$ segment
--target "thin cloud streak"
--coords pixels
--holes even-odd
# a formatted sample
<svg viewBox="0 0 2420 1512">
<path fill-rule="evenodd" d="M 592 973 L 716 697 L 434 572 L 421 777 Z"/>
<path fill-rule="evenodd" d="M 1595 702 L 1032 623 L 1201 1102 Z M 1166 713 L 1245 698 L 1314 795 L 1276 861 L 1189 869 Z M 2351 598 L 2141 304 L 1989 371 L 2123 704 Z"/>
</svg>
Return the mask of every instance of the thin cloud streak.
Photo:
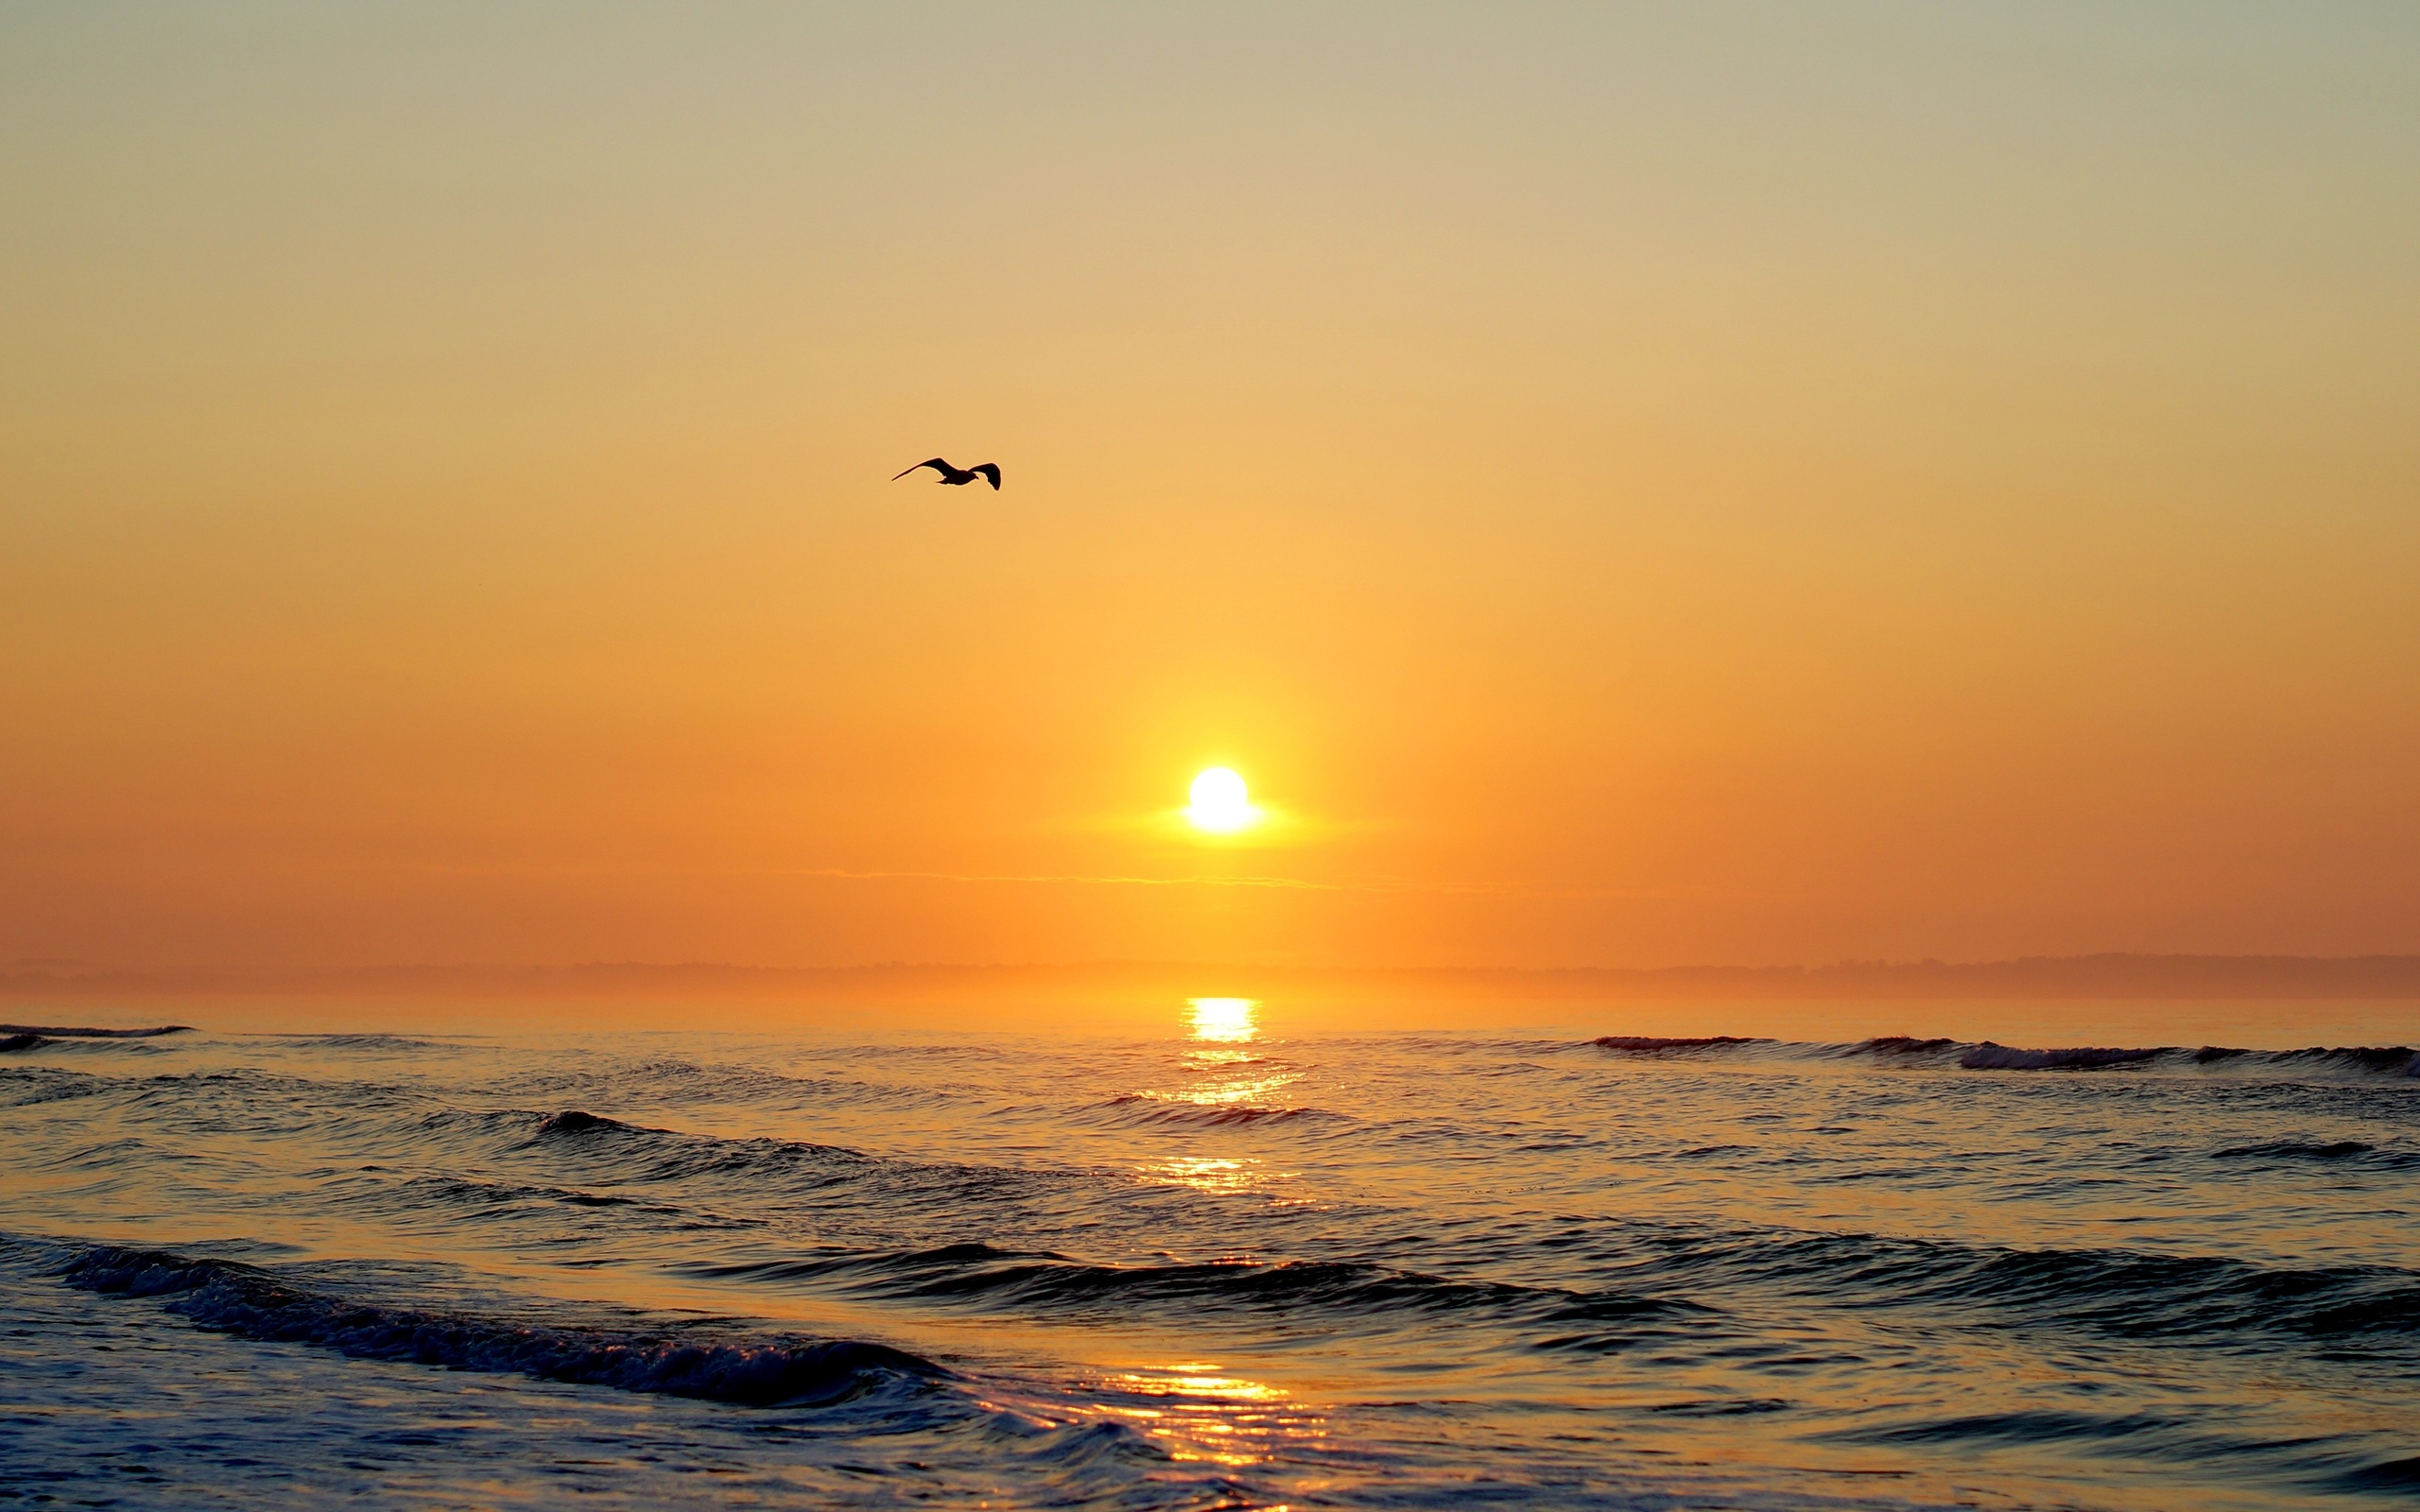
<svg viewBox="0 0 2420 1512">
<path fill-rule="evenodd" d="M 1437 894 L 1540 897 L 1662 897 L 1669 894 L 1659 889 L 1583 886 L 1569 889 L 1518 882 L 1492 882 L 1462 884 L 1424 884 L 1401 881 L 1325 882 L 1283 877 L 1198 875 L 1169 878 L 1125 875 L 1036 874 L 967 874 L 923 871 L 855 871 L 837 868 L 815 868 L 776 874 L 824 877 L 847 880 L 925 880 L 973 884 L 1046 884 L 1165 886 L 1202 885 L 1389 894 Z"/>
<path fill-rule="evenodd" d="M 624 874 L 791 877 L 854 881 L 926 881 L 971 885 L 1042 885 L 1167 887 L 1208 886 L 1394 895 L 1442 895 L 1544 898 L 1663 898 L 1684 895 L 1674 889 L 1593 885 L 1563 886 L 1519 882 L 1426 884 L 1393 879 L 1339 882 L 1261 875 L 1195 875 L 1162 877 L 1125 874 L 1021 873 L 966 873 L 923 870 L 861 870 L 845 868 L 518 868 L 424 866 L 413 870 L 456 875 L 612 875 Z"/>
</svg>

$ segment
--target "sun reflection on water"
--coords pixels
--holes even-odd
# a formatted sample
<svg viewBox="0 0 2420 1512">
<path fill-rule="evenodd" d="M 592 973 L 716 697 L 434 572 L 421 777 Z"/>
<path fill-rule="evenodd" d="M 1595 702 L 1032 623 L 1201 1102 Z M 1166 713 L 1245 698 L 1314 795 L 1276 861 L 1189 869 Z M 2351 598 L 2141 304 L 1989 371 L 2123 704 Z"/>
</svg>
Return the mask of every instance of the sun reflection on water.
<svg viewBox="0 0 2420 1512">
<path fill-rule="evenodd" d="M 1257 1038 L 1256 1011 L 1260 1005 L 1258 1000 L 1228 997 L 1199 997 L 1188 1000 L 1192 1039 L 1199 1040 L 1224 1043 L 1247 1043 Z"/>
<path fill-rule="evenodd" d="M 1190 1362 L 1117 1375 L 1102 1383 L 1111 1392 L 1129 1398 L 1131 1404 L 1108 1409 L 1161 1441 L 1172 1459 L 1205 1461 L 1237 1467 L 1264 1462 L 1282 1448 L 1296 1448 L 1327 1436 L 1319 1418 L 1286 1405 L 1288 1393 L 1279 1387 L 1222 1373 L 1217 1364 Z"/>
<path fill-rule="evenodd" d="M 1269 1106 L 1283 1090 L 1302 1077 L 1300 1070 L 1252 1046 L 1261 1031 L 1256 1021 L 1259 1000 L 1224 996 L 1187 999 L 1186 1044 L 1180 1058 L 1184 1079 L 1180 1086 L 1141 1089 L 1128 1095 L 1134 1101 L 1202 1109 L 1212 1116 L 1209 1125 L 1179 1124 L 1206 1133 L 1209 1127 L 1238 1126 L 1276 1109 Z M 1143 1161 L 1134 1168 L 1146 1180 L 1222 1194 L 1239 1194 L 1297 1177 L 1297 1171 L 1270 1172 L 1260 1157 L 1223 1149 L 1218 1153 L 1189 1153 Z"/>
<path fill-rule="evenodd" d="M 1147 1175 L 1164 1181 L 1208 1193 L 1230 1194 L 1247 1191 L 1254 1184 L 1255 1168 L 1261 1164 L 1260 1160 L 1201 1157 L 1184 1157 L 1167 1160 L 1143 1167 Z"/>
<path fill-rule="evenodd" d="M 1190 998 L 1188 1026 L 1193 1045 L 1184 1057 L 1193 1075 L 1191 1085 L 1177 1092 L 1154 1094 L 1207 1106 L 1253 1104 L 1297 1079 L 1299 1073 L 1270 1062 L 1248 1046 L 1258 1039 L 1260 1000 L 1229 997 Z"/>
</svg>

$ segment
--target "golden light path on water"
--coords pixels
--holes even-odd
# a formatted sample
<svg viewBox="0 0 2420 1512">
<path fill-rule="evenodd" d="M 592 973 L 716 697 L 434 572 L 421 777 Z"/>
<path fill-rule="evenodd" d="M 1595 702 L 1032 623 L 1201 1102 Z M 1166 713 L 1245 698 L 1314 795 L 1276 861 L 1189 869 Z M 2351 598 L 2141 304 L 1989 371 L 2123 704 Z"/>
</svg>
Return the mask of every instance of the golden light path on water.
<svg viewBox="0 0 2420 1512">
<path fill-rule="evenodd" d="M 1280 1439 L 1301 1440 L 1324 1436 L 1318 1418 L 1288 1407 L 1284 1388 L 1226 1373 L 1218 1362 L 1184 1360 L 1122 1371 L 1101 1383 L 1107 1388 L 1144 1400 L 1111 1410 L 1164 1442 L 1174 1457 L 1239 1466 L 1265 1460 Z M 1249 1047 L 1259 1038 L 1258 1000 L 1230 997 L 1189 998 L 1184 1023 L 1191 1044 L 1182 1058 L 1188 1078 L 1182 1090 L 1145 1092 L 1150 1099 L 1211 1108 L 1249 1109 L 1299 1078 L 1299 1072 L 1271 1065 Z M 1140 1168 L 1146 1178 L 1219 1194 L 1247 1192 L 1270 1178 L 1256 1158 L 1173 1157 Z"/>
<path fill-rule="evenodd" d="M 1300 1072 L 1248 1048 L 1259 1038 L 1259 1000 L 1227 997 L 1201 997 L 1187 1000 L 1186 1027 L 1192 1045 L 1182 1057 L 1187 1079 L 1180 1088 L 1148 1090 L 1135 1094 L 1143 1100 L 1233 1110 L 1239 1121 L 1267 1108 L 1271 1098 L 1300 1078 Z M 1257 1159 L 1224 1156 L 1176 1156 L 1150 1162 L 1138 1169 L 1147 1178 L 1211 1193 L 1234 1194 L 1263 1186 L 1268 1180 L 1290 1178 L 1295 1173 L 1266 1173 Z"/>
<path fill-rule="evenodd" d="M 1226 997 L 1187 999 L 1186 1029 L 1193 1045 L 1184 1056 L 1187 1083 L 1179 1089 L 1147 1091 L 1137 1094 L 1145 1100 L 1236 1109 L 1241 1116 L 1298 1078 L 1300 1073 L 1270 1065 L 1248 1046 L 1257 1039 L 1259 1000 Z M 1236 1194 L 1262 1184 L 1259 1160 L 1220 1156 L 1177 1156 L 1150 1162 L 1138 1169 L 1149 1178 L 1209 1193 Z"/>
<path fill-rule="evenodd" d="M 1092 1402 L 1071 1413 L 1065 1403 L 1013 1390 L 983 1390 L 975 1398 L 985 1410 L 1013 1415 L 1045 1431 L 1091 1421 L 1116 1420 L 1151 1438 L 1171 1461 L 1240 1468 L 1299 1457 L 1333 1438 L 1322 1406 L 1300 1400 L 1285 1386 L 1241 1374 L 1228 1362 L 1198 1357 L 1201 1340 L 1190 1333 L 1171 1334 L 1139 1322 L 1132 1327 L 1097 1326 L 1078 1378 Z M 1138 1089 L 1126 1096 L 1177 1109 L 1258 1110 L 1263 1099 L 1301 1079 L 1302 1071 L 1262 1054 L 1258 999 L 1206 997 L 1186 1000 L 1174 1049 L 1179 1085 Z M 1299 1171 L 1267 1172 L 1257 1159 L 1187 1155 L 1132 1166 L 1143 1180 L 1228 1195 L 1299 1177 Z M 999 1332 L 969 1327 L 963 1337 L 992 1345 L 1018 1333 L 1014 1327 Z M 1211 1263 L 1244 1263 L 1251 1256 L 1188 1256 Z M 1322 1489 L 1327 1482 L 1317 1477 L 1298 1484 L 1302 1489 Z M 1265 1512 L 1288 1512 L 1294 1503 L 1270 1503 Z M 934 1337 L 942 1331 L 922 1320 Z"/>
<path fill-rule="evenodd" d="M 1145 1399 L 1148 1403 L 1111 1408 L 1111 1414 L 1134 1423 L 1143 1432 L 1159 1439 L 1172 1457 L 1243 1467 L 1265 1460 L 1283 1444 L 1298 1450 L 1308 1440 L 1326 1436 L 1321 1418 L 1288 1406 L 1287 1392 L 1278 1387 L 1222 1373 L 1222 1366 L 1213 1362 L 1188 1361 L 1118 1374 L 1100 1384 Z"/>
<path fill-rule="evenodd" d="M 1191 1037 L 1196 1045 L 1184 1056 L 1188 1080 L 1180 1091 L 1147 1092 L 1150 1097 L 1243 1110 L 1263 1108 L 1268 1099 L 1301 1078 L 1298 1069 L 1249 1048 L 1259 1037 L 1258 1000 L 1233 998 L 1198 998 L 1189 1000 Z"/>
</svg>

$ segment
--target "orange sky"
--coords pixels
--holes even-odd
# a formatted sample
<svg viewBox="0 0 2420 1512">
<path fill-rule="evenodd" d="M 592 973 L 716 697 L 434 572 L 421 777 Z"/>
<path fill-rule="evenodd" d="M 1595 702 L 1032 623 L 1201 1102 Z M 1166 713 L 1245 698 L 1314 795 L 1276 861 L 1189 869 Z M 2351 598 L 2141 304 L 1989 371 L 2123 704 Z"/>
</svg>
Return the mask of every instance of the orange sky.
<svg viewBox="0 0 2420 1512">
<path fill-rule="evenodd" d="M 1546 965 L 2138 951 L 2420 952 L 2420 12 L 2396 7 L 1060 8 L 631 8 L 16 7 L 0 42 L 0 955 L 166 965 L 710 959 L 780 964 L 1125 958 Z M 1204 847 L 1161 820 L 1213 761 L 1291 816 L 1253 847 Z M 1002 494 L 889 476 L 933 453 L 1005 467 Z"/>
</svg>

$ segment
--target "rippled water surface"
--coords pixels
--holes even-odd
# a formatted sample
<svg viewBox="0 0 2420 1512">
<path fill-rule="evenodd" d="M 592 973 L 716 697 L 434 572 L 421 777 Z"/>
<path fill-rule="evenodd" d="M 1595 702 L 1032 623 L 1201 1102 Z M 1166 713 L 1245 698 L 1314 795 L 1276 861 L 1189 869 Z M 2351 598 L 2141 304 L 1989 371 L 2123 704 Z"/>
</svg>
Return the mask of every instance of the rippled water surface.
<svg viewBox="0 0 2420 1512">
<path fill-rule="evenodd" d="M 9 1040 L 0 1062 L 0 1263 L 12 1301 L 0 1339 L 0 1503 L 204 1506 L 579 1504 L 822 1506 L 2362 1507 L 2420 1502 L 2420 1079 L 2409 1052 L 2064 1054 L 1942 1040 L 1814 1044 L 1491 1037 L 1271 1037 L 1247 1004 L 1205 999 L 1159 1040 L 655 1034 L 428 1039 L 216 1035 Z"/>
</svg>

